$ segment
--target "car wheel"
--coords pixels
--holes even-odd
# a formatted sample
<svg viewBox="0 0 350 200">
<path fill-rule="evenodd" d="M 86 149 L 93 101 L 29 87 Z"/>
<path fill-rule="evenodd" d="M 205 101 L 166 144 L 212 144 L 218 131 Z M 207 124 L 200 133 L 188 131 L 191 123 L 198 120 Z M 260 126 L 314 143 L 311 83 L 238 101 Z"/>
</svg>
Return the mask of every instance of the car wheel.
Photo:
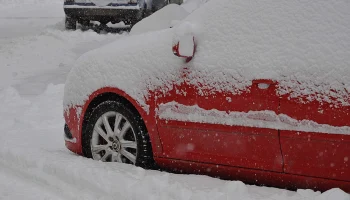
<svg viewBox="0 0 350 200">
<path fill-rule="evenodd" d="M 66 30 L 76 30 L 76 26 L 77 20 L 74 18 L 73 18 L 66 16 L 65 21 L 65 26 Z"/>
<path fill-rule="evenodd" d="M 82 141 L 83 152 L 87 157 L 107 162 L 117 162 L 131 164 L 145 168 L 154 168 L 154 163 L 150 140 L 144 124 L 139 114 L 133 111 L 122 103 L 114 101 L 106 101 L 96 106 L 87 122 L 86 128 L 83 134 Z"/>
</svg>

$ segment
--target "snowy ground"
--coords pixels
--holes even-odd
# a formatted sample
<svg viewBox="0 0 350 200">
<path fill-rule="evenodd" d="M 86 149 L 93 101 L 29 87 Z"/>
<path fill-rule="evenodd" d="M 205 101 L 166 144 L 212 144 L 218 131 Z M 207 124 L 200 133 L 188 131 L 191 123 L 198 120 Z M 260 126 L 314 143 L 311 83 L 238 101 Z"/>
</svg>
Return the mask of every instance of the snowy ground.
<svg viewBox="0 0 350 200">
<path fill-rule="evenodd" d="M 336 189 L 322 194 L 318 192 L 307 190 L 300 190 L 295 192 L 272 188 L 249 186 L 237 181 L 224 181 L 204 176 L 186 175 L 176 175 L 163 172 L 149 171 L 123 164 L 98 162 L 72 154 L 65 148 L 63 138 L 62 96 L 65 78 L 73 63 L 81 54 L 117 39 L 129 36 L 125 34 L 98 34 L 92 31 L 79 31 L 70 32 L 64 31 L 63 24 L 64 17 L 61 0 L 0 0 L 0 125 L 1 129 L 0 140 L 0 199 L 154 199 L 195 199 L 202 200 L 209 199 L 278 200 L 282 199 L 293 200 L 308 200 L 315 199 L 320 200 L 349 199 L 349 196 Z"/>
</svg>

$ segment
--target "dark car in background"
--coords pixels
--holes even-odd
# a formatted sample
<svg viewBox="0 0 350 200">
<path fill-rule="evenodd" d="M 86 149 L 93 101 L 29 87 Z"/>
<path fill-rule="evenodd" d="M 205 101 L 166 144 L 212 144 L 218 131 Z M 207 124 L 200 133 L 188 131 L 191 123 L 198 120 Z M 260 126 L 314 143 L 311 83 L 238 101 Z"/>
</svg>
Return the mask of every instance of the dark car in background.
<svg viewBox="0 0 350 200">
<path fill-rule="evenodd" d="M 184 0 L 64 0 L 64 11 L 66 15 L 65 22 L 65 28 L 69 30 L 75 30 L 77 22 L 83 25 L 87 25 L 90 24 L 90 21 L 97 21 L 101 23 L 101 25 L 105 25 L 110 22 L 114 24 L 122 21 L 126 24 L 132 26 L 136 23 L 143 18 L 148 16 L 154 12 L 160 9 L 166 5 L 172 3 L 181 4 Z"/>
</svg>

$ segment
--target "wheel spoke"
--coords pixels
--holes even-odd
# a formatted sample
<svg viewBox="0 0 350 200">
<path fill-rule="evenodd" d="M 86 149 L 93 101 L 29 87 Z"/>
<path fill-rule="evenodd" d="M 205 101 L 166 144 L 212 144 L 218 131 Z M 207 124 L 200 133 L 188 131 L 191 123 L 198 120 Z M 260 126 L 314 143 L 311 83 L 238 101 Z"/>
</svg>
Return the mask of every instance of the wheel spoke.
<svg viewBox="0 0 350 200">
<path fill-rule="evenodd" d="M 92 152 L 94 153 L 98 153 L 102 151 L 107 149 L 108 147 L 108 145 L 92 145 Z"/>
<path fill-rule="evenodd" d="M 112 162 L 118 162 L 122 163 L 121 154 L 119 153 L 113 153 L 112 156 Z"/>
<path fill-rule="evenodd" d="M 108 137 L 106 133 L 103 131 L 101 127 L 97 126 L 96 128 L 96 125 L 94 130 L 103 138 L 103 139 L 109 143 Z"/>
<path fill-rule="evenodd" d="M 124 138 L 125 134 L 127 131 L 131 126 L 129 122 L 127 121 L 126 121 L 121 131 L 120 130 L 119 138 L 120 140 Z"/>
<path fill-rule="evenodd" d="M 134 141 L 128 141 L 122 140 L 124 141 L 120 141 L 121 143 L 122 148 L 131 148 L 136 149 L 137 147 L 137 143 Z"/>
<path fill-rule="evenodd" d="M 105 162 L 108 156 L 111 155 L 110 151 L 106 150 L 105 154 L 104 155 L 101 159 L 101 161 L 104 161 Z"/>
<path fill-rule="evenodd" d="M 120 152 L 123 156 L 124 156 L 134 164 L 135 164 L 136 160 L 136 157 L 131 153 L 127 151 L 125 150 L 127 149 L 122 148 Z"/>
<path fill-rule="evenodd" d="M 119 112 L 116 116 L 114 127 L 114 134 L 115 136 L 119 135 L 120 132 L 119 127 L 120 123 L 122 119 L 122 115 L 119 114 Z"/>
<path fill-rule="evenodd" d="M 102 117 L 103 123 L 105 128 L 107 132 L 107 136 L 113 136 L 113 132 L 108 120 L 108 117 L 105 113 Z"/>
</svg>

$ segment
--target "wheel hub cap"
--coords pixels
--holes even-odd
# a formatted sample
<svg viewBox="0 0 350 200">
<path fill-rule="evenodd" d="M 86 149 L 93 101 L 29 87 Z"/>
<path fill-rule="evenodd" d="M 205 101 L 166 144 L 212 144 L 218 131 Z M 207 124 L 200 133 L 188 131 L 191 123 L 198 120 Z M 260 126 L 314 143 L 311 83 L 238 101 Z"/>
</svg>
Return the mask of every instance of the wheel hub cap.
<svg viewBox="0 0 350 200">
<path fill-rule="evenodd" d="M 111 146 L 113 150 L 119 152 L 121 148 L 121 145 L 119 141 L 114 141 Z"/>
</svg>

